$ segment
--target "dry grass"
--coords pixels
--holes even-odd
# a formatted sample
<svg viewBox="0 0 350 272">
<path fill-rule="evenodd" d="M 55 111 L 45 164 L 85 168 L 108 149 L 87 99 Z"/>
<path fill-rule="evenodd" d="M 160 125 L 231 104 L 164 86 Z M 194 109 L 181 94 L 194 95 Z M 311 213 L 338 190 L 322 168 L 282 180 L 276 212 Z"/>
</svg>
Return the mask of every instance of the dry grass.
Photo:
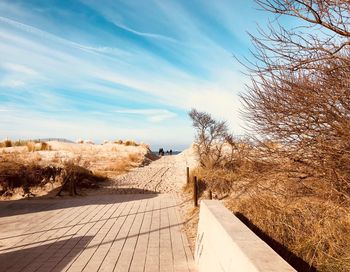
<svg viewBox="0 0 350 272">
<path fill-rule="evenodd" d="M 111 162 L 104 170 L 107 171 L 112 171 L 120 173 L 125 173 L 129 171 L 132 168 L 141 164 L 143 160 L 143 156 L 137 153 L 131 153 L 124 157 L 118 158 Z"/>
<path fill-rule="evenodd" d="M 33 142 L 27 142 L 26 144 L 28 152 L 34 152 L 35 150 L 35 143 Z"/>
<path fill-rule="evenodd" d="M 24 193 L 30 192 L 30 187 L 40 186 L 44 186 L 48 181 L 49 183 L 51 177 L 54 178 L 55 176 L 60 174 L 61 169 L 56 167 L 48 166 L 42 166 L 38 164 L 34 161 L 30 162 L 26 162 L 19 160 L 15 155 L 11 155 L 4 159 L 0 162 L 0 185 L 1 189 L 0 191 L 1 195 L 6 194 L 11 195 L 14 189 L 18 188 L 22 188 Z"/>
<path fill-rule="evenodd" d="M 103 170 L 107 171 L 111 171 L 119 173 L 125 173 L 131 169 L 131 166 L 130 161 L 121 158 L 117 158 L 119 159 L 116 159 L 104 168 Z"/>
<path fill-rule="evenodd" d="M 127 146 L 138 146 L 138 145 L 135 141 L 131 140 L 127 140 L 127 142 L 126 140 L 124 144 Z"/>
<path fill-rule="evenodd" d="M 350 271 L 350 242 L 348 238 L 350 237 L 350 218 L 349 214 L 350 210 L 332 201 L 327 201 L 314 197 L 301 197 L 297 198 L 276 196 L 268 193 L 262 193 L 239 198 L 231 198 L 226 201 L 227 206 L 236 213 L 242 214 L 251 221 L 251 223 L 274 240 L 283 245 L 310 265 L 314 266 L 320 271 Z"/>
<path fill-rule="evenodd" d="M 0 142 L 0 148 L 8 147 L 12 147 L 13 145 L 12 141 L 7 139 L 2 142 Z"/>
<path fill-rule="evenodd" d="M 128 160 L 133 163 L 140 163 L 142 160 L 142 156 L 140 154 L 136 153 L 131 153 L 129 154 L 128 155 Z"/>
<path fill-rule="evenodd" d="M 61 167 L 50 165 L 43 166 L 39 164 L 35 158 L 31 161 L 25 161 L 19 160 L 14 153 L 3 158 L 0 163 L 0 196 L 11 196 L 20 189 L 25 194 L 29 193 L 34 189 L 45 186 L 48 182 L 55 181 L 57 178 L 64 183 L 74 182 L 78 188 L 98 188 L 100 182 L 105 181 L 106 177 L 100 174 L 95 173 L 82 166 L 77 164 L 80 160 L 71 160 L 67 162 Z"/>
<path fill-rule="evenodd" d="M 17 164 L 26 165 L 34 164 L 43 167 L 53 165 L 64 169 L 66 162 L 74 160 L 74 164 L 93 172 L 94 173 L 98 172 L 111 177 L 124 173 L 135 167 L 138 167 L 146 161 L 150 161 L 152 156 L 148 149 L 141 146 L 140 147 L 110 144 L 102 145 L 91 145 L 67 143 L 56 142 L 54 141 L 46 143 L 35 143 L 32 141 L 26 141 L 26 146 L 22 147 L 18 146 L 6 149 L 0 149 L 0 162 L 9 161 L 8 166 L 2 168 L 8 168 L 12 173 L 19 172 L 14 168 Z M 40 187 L 35 188 L 31 188 L 32 191 L 41 195 L 47 194 L 46 189 L 52 189 L 49 183 L 42 191 Z M 17 194 L 13 191 L 18 187 L 16 187 L 10 190 L 12 194 L 11 199 L 17 199 L 21 198 L 21 194 Z M 56 188 L 60 185 L 58 181 L 54 185 Z M 3 182 L 0 175 L 0 183 Z M 18 190 L 21 191 L 21 186 Z M 44 152 L 41 150 L 47 150 Z"/>
<path fill-rule="evenodd" d="M 113 142 L 116 144 L 128 146 L 138 146 L 141 145 L 137 143 L 133 140 L 128 140 L 124 141 L 120 139 Z"/>
<path fill-rule="evenodd" d="M 45 142 L 42 142 L 40 148 L 41 151 L 47 151 L 51 150 L 51 149 L 50 145 Z"/>
<path fill-rule="evenodd" d="M 5 140 L 4 143 L 4 147 L 12 147 L 12 141 L 10 140 Z"/>
<path fill-rule="evenodd" d="M 74 161 L 69 161 L 64 164 L 63 173 L 63 184 L 67 184 L 70 182 L 74 182 L 77 187 L 80 188 L 90 188 L 94 189 L 99 188 L 99 183 L 106 180 L 107 178 L 99 173 L 98 174 L 91 171 L 84 167 L 79 165 Z"/>
<path fill-rule="evenodd" d="M 28 152 L 43 151 L 48 151 L 52 150 L 51 146 L 47 143 L 46 142 L 36 143 L 32 141 L 27 141 L 25 142 L 27 147 Z"/>
<path fill-rule="evenodd" d="M 350 271 L 350 197 L 333 190 L 332 184 L 312 170 L 296 162 L 287 159 L 270 156 L 269 159 L 257 150 L 252 148 L 245 151 L 243 156 L 238 152 L 235 160 L 227 167 L 211 169 L 197 168 L 190 174 L 197 176 L 200 182 L 200 196 L 207 197 L 203 193 L 209 189 L 213 191 L 214 198 L 224 199 L 225 205 L 234 212 L 246 218 L 260 231 L 265 234 L 277 244 L 281 244 L 294 254 L 319 271 Z M 189 184 L 184 190 L 191 192 L 193 185 Z M 300 267 L 300 263 L 296 263 L 298 270 L 303 271 Z M 286 258 L 291 260 L 291 255 L 287 254 Z"/>
</svg>

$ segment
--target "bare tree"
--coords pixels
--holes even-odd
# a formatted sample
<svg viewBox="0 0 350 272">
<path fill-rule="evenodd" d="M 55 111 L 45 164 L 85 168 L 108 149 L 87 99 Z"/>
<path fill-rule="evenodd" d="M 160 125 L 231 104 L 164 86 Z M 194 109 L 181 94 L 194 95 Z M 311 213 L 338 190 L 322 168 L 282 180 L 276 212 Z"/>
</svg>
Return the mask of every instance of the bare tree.
<svg viewBox="0 0 350 272">
<path fill-rule="evenodd" d="M 340 0 L 255 0 L 261 7 L 277 15 L 276 21 L 280 15 L 292 16 L 298 18 L 301 25 L 296 28 L 286 28 L 280 24 L 276 27 L 270 25 L 267 32 L 261 29 L 259 37 L 251 36 L 256 49 L 254 53 L 255 62 L 248 64 L 251 74 L 251 84 L 248 88 L 248 92 L 242 96 L 245 103 L 248 120 L 256 131 L 270 139 L 278 140 L 284 147 L 283 153 L 295 161 L 314 169 L 315 173 L 331 184 L 331 188 L 341 193 L 343 197 L 349 198 L 350 190 L 350 52 L 350 1 Z"/>
<path fill-rule="evenodd" d="M 217 121 L 208 113 L 204 112 L 200 112 L 195 109 L 193 109 L 188 113 L 193 122 L 193 126 L 196 130 L 197 133 L 196 138 L 196 151 L 201 165 L 207 167 L 216 167 L 220 165 L 224 158 L 223 153 L 223 146 L 228 135 L 228 128 L 225 121 Z"/>
</svg>

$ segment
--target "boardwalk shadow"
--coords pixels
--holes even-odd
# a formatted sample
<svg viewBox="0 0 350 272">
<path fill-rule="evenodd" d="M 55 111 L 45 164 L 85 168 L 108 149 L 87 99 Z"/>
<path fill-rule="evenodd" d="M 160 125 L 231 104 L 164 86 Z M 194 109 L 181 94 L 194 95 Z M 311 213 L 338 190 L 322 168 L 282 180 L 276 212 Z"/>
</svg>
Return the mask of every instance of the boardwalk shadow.
<svg viewBox="0 0 350 272">
<path fill-rule="evenodd" d="M 134 188 L 124 188 L 122 189 L 115 189 L 113 194 L 108 194 L 84 196 L 70 197 L 57 197 L 49 199 L 45 198 L 39 198 L 25 199 L 10 201 L 6 201 L 0 202 L 0 218 L 31 213 L 35 213 L 54 210 L 89 205 L 104 205 L 152 198 L 158 195 L 153 191 L 145 190 Z"/>
<path fill-rule="evenodd" d="M 78 237 L 59 241 L 43 245 L 34 246 L 29 248 L 16 250 L 3 253 L 4 250 L 0 250 L 0 272 L 11 271 L 36 271 L 37 269 L 41 271 L 50 271 L 55 268 L 55 270 L 60 271 L 70 263 L 74 259 L 78 256 L 91 240 L 93 236 L 86 236 L 82 237 Z"/>
<path fill-rule="evenodd" d="M 300 272 L 316 272 L 316 268 L 312 266 L 311 266 L 302 259 L 289 250 L 289 249 L 282 244 L 275 240 L 255 225 L 246 217 L 241 213 L 238 212 L 234 214 L 261 239 L 266 243 L 275 251 L 287 262 L 295 269 Z"/>
</svg>

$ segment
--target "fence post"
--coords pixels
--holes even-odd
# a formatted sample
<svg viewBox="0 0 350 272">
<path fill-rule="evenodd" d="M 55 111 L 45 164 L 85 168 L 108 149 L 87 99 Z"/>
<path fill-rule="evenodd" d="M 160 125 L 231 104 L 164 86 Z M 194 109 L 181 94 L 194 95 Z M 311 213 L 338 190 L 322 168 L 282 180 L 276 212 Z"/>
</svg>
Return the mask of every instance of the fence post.
<svg viewBox="0 0 350 272">
<path fill-rule="evenodd" d="M 190 181 L 189 168 L 189 167 L 186 167 L 187 177 L 187 183 L 188 185 Z"/>
<path fill-rule="evenodd" d="M 212 192 L 213 191 L 209 190 L 209 199 L 212 200 Z"/>
<path fill-rule="evenodd" d="M 198 205 L 198 185 L 197 178 L 198 177 L 194 176 L 194 181 L 193 185 L 194 183 L 193 187 L 194 185 L 193 189 L 193 193 L 194 205 L 196 208 Z"/>
</svg>

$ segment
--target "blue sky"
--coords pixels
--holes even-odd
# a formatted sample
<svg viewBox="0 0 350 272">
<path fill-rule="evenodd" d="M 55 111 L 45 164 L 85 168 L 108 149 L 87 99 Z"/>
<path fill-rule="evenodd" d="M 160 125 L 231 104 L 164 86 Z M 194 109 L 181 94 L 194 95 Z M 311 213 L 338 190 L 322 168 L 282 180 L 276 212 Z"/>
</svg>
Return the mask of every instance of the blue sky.
<svg viewBox="0 0 350 272">
<path fill-rule="evenodd" d="M 14 139 L 55 137 L 92 139 L 96 141 L 119 139 L 131 139 L 150 143 L 155 150 L 162 145 L 166 148 L 183 149 L 193 141 L 194 132 L 187 114 L 192 107 L 209 112 L 216 118 L 227 120 L 235 134 L 243 134 L 242 121 L 239 115 L 240 105 L 238 93 L 243 92 L 247 78 L 242 74 L 243 68 L 232 58 L 233 54 L 239 57 L 247 56 L 251 45 L 246 31 L 255 32 L 257 23 L 264 24 L 267 20 L 267 14 L 258 10 L 253 0 L 215 1 L 160 0 L 141 1 L 92 0 L 0 0 L 0 137 Z"/>
</svg>

